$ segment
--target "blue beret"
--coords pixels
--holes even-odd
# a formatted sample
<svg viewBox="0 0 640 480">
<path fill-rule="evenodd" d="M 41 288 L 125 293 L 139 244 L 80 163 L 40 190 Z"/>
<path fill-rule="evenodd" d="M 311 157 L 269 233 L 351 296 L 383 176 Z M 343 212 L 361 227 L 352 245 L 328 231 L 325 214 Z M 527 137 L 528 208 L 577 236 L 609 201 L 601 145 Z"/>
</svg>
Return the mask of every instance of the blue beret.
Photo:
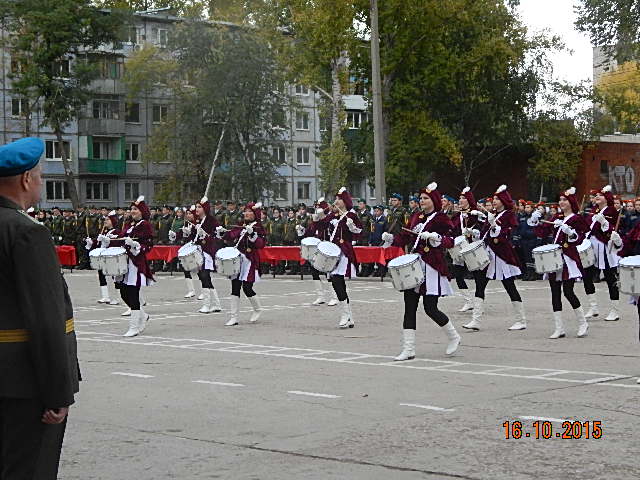
<svg viewBox="0 0 640 480">
<path fill-rule="evenodd" d="M 419 202 L 419 198 L 415 196 L 410 196 L 409 199 L 409 201 Z"/>
<path fill-rule="evenodd" d="M 0 147 L 0 177 L 6 177 L 19 175 L 34 168 L 38 163 L 44 151 L 45 144 L 41 139 L 33 137 L 28 137 L 12 142 Z"/>
<path fill-rule="evenodd" d="M 390 198 L 395 198 L 402 201 L 403 199 L 402 195 L 401 195 L 398 193 L 394 193 L 392 194 L 391 194 Z"/>
<path fill-rule="evenodd" d="M 446 195 L 445 193 L 444 197 L 449 201 L 455 203 L 456 201 L 457 200 L 453 197 L 449 195 Z"/>
</svg>

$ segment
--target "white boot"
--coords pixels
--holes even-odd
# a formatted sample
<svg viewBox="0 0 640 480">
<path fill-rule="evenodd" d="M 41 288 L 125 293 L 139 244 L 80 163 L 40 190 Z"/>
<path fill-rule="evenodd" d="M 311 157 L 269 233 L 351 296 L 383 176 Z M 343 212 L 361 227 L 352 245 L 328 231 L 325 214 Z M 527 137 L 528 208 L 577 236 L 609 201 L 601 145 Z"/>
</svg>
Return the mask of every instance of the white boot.
<svg viewBox="0 0 640 480">
<path fill-rule="evenodd" d="M 203 303 L 201 307 L 198 311 L 200 313 L 210 313 L 211 311 L 211 289 L 206 288 L 208 289 L 203 289 L 204 298 Z"/>
<path fill-rule="evenodd" d="M 446 350 L 446 355 L 452 355 L 457 350 L 459 345 L 461 341 L 461 337 L 456 330 L 452 322 L 450 321 L 442 327 L 445 331 L 449 340 Z"/>
<path fill-rule="evenodd" d="M 324 288 L 322 283 L 322 279 L 321 277 L 319 281 L 314 282 L 316 289 L 316 293 L 317 297 L 312 303 L 312 305 L 320 305 L 325 303 L 326 302 L 325 297 L 325 293 Z"/>
<path fill-rule="evenodd" d="M 191 298 L 195 296 L 195 292 L 194 283 L 192 278 L 185 278 L 185 282 L 187 286 L 187 292 L 184 296 L 184 298 Z"/>
<path fill-rule="evenodd" d="M 140 305 L 142 306 L 146 306 L 147 304 L 146 297 L 143 291 L 143 287 L 141 285 L 139 293 L 139 297 Z"/>
<path fill-rule="evenodd" d="M 140 311 L 138 323 L 138 331 L 141 335 L 146 328 L 146 327 L 150 319 L 150 315 L 148 314 L 141 308 Z"/>
<path fill-rule="evenodd" d="M 512 301 L 511 303 L 514 310 L 514 317 L 516 321 L 508 330 L 522 330 L 526 329 L 526 319 L 525 315 L 523 302 Z"/>
<path fill-rule="evenodd" d="M 126 311 L 121 314 L 121 316 L 131 316 L 132 312 L 132 311 L 129 307 Z"/>
<path fill-rule="evenodd" d="M 605 321 L 615 321 L 619 320 L 619 300 L 611 300 L 610 303 L 610 310 L 607 316 L 605 317 Z"/>
<path fill-rule="evenodd" d="M 198 295 L 197 300 L 199 300 L 200 301 L 204 299 L 204 292 L 202 292 Z"/>
<path fill-rule="evenodd" d="M 249 300 L 252 306 L 253 310 L 253 312 L 250 318 L 249 323 L 253 323 L 257 322 L 262 312 L 261 304 L 257 295 L 253 295 L 255 296 L 249 297 Z"/>
<path fill-rule="evenodd" d="M 101 297 L 98 301 L 99 304 L 108 303 L 111 301 L 109 295 L 109 290 L 107 285 L 99 287 L 101 288 Z"/>
<path fill-rule="evenodd" d="M 582 305 L 574 310 L 578 324 L 578 330 L 577 337 L 583 337 L 587 335 L 588 328 L 588 324 L 586 319 L 584 313 Z"/>
<path fill-rule="evenodd" d="M 585 318 L 589 318 L 596 317 L 599 315 L 598 306 L 595 293 L 587 295 L 590 306 L 589 310 L 585 313 Z"/>
<path fill-rule="evenodd" d="M 211 297 L 211 312 L 217 313 L 222 311 L 222 308 L 220 300 L 216 289 L 211 289 L 211 293 L 210 291 Z"/>
<path fill-rule="evenodd" d="M 225 326 L 233 326 L 238 325 L 238 316 L 240 301 L 240 296 L 231 295 L 230 300 L 230 313 L 229 320 L 225 324 Z"/>
<path fill-rule="evenodd" d="M 566 334 L 564 327 L 564 323 L 562 319 L 562 314 L 561 310 L 556 312 L 553 312 L 553 316 L 554 320 L 555 328 L 554 332 L 547 338 L 552 339 L 565 338 Z"/>
<path fill-rule="evenodd" d="M 394 358 L 394 361 L 402 361 L 411 360 L 415 358 L 415 339 L 416 331 L 412 329 L 403 329 L 403 348 L 400 354 Z"/>
<path fill-rule="evenodd" d="M 140 319 L 140 309 L 135 311 L 131 311 L 129 322 L 129 328 L 127 332 L 122 336 L 127 337 L 132 337 L 136 336 L 140 333 L 139 329 Z"/>
<path fill-rule="evenodd" d="M 119 301 L 115 298 L 114 298 L 110 300 L 109 305 L 110 305 L 114 306 L 119 305 Z"/>
<path fill-rule="evenodd" d="M 484 300 L 478 297 L 474 297 L 474 303 L 472 315 L 472 321 L 465 325 L 463 325 L 463 328 L 476 331 L 480 331 L 480 322 L 482 317 L 484 304 Z"/>
<path fill-rule="evenodd" d="M 473 299 L 468 292 L 468 290 L 460 290 L 460 292 L 461 296 L 465 299 L 465 303 L 462 307 L 462 308 L 457 311 L 461 312 L 464 312 L 472 310 L 474 309 Z"/>
<path fill-rule="evenodd" d="M 338 303 L 337 294 L 336 296 L 335 290 L 331 289 L 331 298 L 327 304 L 329 306 L 336 306 Z"/>
<path fill-rule="evenodd" d="M 349 302 L 346 300 L 339 302 L 342 308 L 342 312 L 339 324 L 339 328 L 354 328 L 354 323 L 352 319 L 352 316 Z"/>
</svg>

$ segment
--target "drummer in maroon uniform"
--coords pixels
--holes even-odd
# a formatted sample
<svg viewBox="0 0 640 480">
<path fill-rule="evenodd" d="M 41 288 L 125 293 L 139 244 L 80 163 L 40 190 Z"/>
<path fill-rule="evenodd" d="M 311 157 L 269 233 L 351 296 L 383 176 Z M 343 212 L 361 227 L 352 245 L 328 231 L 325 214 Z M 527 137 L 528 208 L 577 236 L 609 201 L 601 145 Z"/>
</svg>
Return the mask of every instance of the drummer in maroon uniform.
<svg viewBox="0 0 640 480">
<path fill-rule="evenodd" d="M 588 226 L 582 217 L 578 215 L 579 207 L 575 194 L 575 187 L 571 187 L 560 195 L 559 202 L 561 213 L 557 213 L 549 220 L 554 223 L 540 223 L 541 214 L 537 209 L 527 221 L 529 225 L 535 227 L 535 234 L 540 238 L 552 237 L 554 244 L 561 246 L 562 250 L 563 268 L 561 272 L 545 274 L 543 278 L 548 279 L 552 295 L 552 304 L 555 329 L 549 338 L 554 339 L 566 337 L 564 323 L 562 317 L 562 306 L 561 291 L 572 306 L 578 323 L 578 337 L 583 337 L 587 335 L 588 325 L 582 306 L 574 291 L 574 283 L 583 276 L 583 268 L 577 248 L 585 238 Z"/>
<path fill-rule="evenodd" d="M 330 272 L 329 277 L 341 307 L 341 316 L 338 324 L 339 328 L 353 328 L 354 324 L 350 301 L 346 288 L 345 277 L 350 278 L 355 277 L 357 270 L 357 266 L 355 254 L 353 247 L 353 242 L 362 231 L 362 225 L 358 216 L 353 207 L 353 200 L 346 188 L 342 186 L 336 195 L 334 205 L 335 211 L 324 210 L 327 214 L 320 223 L 324 225 L 330 224 L 329 228 L 334 227 L 328 240 L 337 245 L 340 250 L 339 260 L 334 270 Z"/>
<path fill-rule="evenodd" d="M 437 184 L 433 182 L 419 192 L 420 210 L 412 214 L 408 224 L 411 233 L 404 230 L 395 235 L 386 232 L 381 235 L 386 244 L 393 240 L 394 245 L 401 247 L 410 246 L 410 251 L 420 255 L 424 273 L 424 282 L 414 289 L 404 291 L 403 350 L 394 360 L 399 361 L 415 359 L 416 314 L 421 296 L 425 313 L 437 324 L 444 329 L 448 339 L 446 354 L 451 355 L 457 350 L 461 339 L 452 322 L 438 307 L 439 298 L 453 294 L 448 277 L 448 272 L 445 257 L 445 250 L 453 246 L 453 240 L 450 236 L 452 224 L 448 216 L 442 210 L 441 195 L 437 188 Z"/>
<path fill-rule="evenodd" d="M 218 238 L 223 238 L 227 245 L 234 245 L 239 250 L 241 257 L 240 272 L 235 278 L 231 278 L 231 302 L 230 317 L 224 326 L 233 326 L 238 324 L 238 318 L 241 289 L 249 300 L 253 309 L 249 322 L 254 323 L 258 321 L 262 311 L 261 304 L 253 288 L 253 284 L 261 280 L 259 271 L 260 261 L 259 251 L 266 245 L 266 233 L 260 221 L 262 204 L 250 202 L 245 207 L 243 213 L 244 220 L 243 225 L 234 226 L 229 230 L 219 225 L 216 230 Z"/>
<path fill-rule="evenodd" d="M 328 223 L 322 221 L 325 216 L 325 211 L 329 206 L 323 197 L 317 200 L 315 213 L 312 216 L 312 221 L 306 229 L 301 225 L 296 227 L 299 237 L 304 238 L 313 237 L 323 241 L 329 241 L 330 235 Z M 321 305 L 327 303 L 328 306 L 336 306 L 338 301 L 334 294 L 327 302 L 327 295 L 324 284 L 327 278 L 325 273 L 319 271 L 311 265 L 311 274 L 314 281 L 316 293 L 316 298 L 311 305 Z"/>
<path fill-rule="evenodd" d="M 132 220 L 121 233 L 121 237 L 117 239 L 101 239 L 102 243 L 112 247 L 120 246 L 125 248 L 128 258 L 128 273 L 121 278 L 116 279 L 123 300 L 131 310 L 129 328 L 123 336 L 128 337 L 137 336 L 143 332 L 149 320 L 149 316 L 141 307 L 140 292 L 141 286 L 150 286 L 155 282 L 146 257 L 153 245 L 153 229 L 149 221 L 150 211 L 142 195 L 136 201 L 131 204 L 131 214 Z"/>
<path fill-rule="evenodd" d="M 104 224 L 101 233 L 94 239 L 87 237 L 85 240 L 86 243 L 85 248 L 90 251 L 101 247 L 101 241 L 105 236 L 109 238 L 118 238 L 119 232 L 115 226 L 117 226 L 117 215 L 115 211 L 111 211 L 104 220 Z M 119 303 L 117 299 L 111 299 L 108 286 L 107 279 L 102 270 L 98 270 L 98 278 L 102 296 L 98 303 L 105 303 L 111 305 L 118 305 Z"/>
<path fill-rule="evenodd" d="M 477 276 L 472 321 L 462 327 L 475 331 L 479 330 L 484 307 L 485 290 L 489 280 L 500 280 L 509 296 L 512 304 L 516 321 L 508 330 L 526 330 L 526 319 L 522 300 L 515 284 L 516 277 L 521 274 L 520 265 L 517 254 L 511 242 L 512 230 L 519 225 L 514 212 L 514 204 L 506 185 L 501 185 L 497 190 L 492 199 L 492 211 L 488 212 L 481 232 L 490 261 L 488 267 L 484 270 L 485 274 Z"/>
<path fill-rule="evenodd" d="M 219 225 L 215 217 L 210 214 L 211 206 L 207 197 L 203 197 L 195 206 L 195 216 L 197 223 L 192 229 L 187 241 L 190 241 L 202 248 L 204 263 L 202 269 L 198 272 L 198 276 L 201 282 L 203 298 L 203 304 L 199 311 L 201 313 L 221 312 L 222 311 L 219 297 L 212 280 L 211 273 L 216 271 L 214 259 L 216 251 L 220 248 L 220 242 L 216 235 L 216 229 Z"/>
</svg>

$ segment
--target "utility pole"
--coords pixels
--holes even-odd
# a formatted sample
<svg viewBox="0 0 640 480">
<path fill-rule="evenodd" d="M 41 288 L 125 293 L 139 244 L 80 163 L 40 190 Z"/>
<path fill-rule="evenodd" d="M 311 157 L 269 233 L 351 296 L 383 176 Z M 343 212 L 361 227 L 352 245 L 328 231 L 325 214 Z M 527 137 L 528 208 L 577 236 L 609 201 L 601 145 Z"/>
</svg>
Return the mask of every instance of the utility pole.
<svg viewBox="0 0 640 480">
<path fill-rule="evenodd" d="M 378 19 L 378 9 L 377 0 L 371 0 L 370 6 L 371 28 L 371 39 L 372 89 L 374 140 L 375 189 L 377 203 L 385 202 L 386 196 L 385 165 L 385 157 L 383 127 L 380 62 L 379 34 Z"/>
</svg>

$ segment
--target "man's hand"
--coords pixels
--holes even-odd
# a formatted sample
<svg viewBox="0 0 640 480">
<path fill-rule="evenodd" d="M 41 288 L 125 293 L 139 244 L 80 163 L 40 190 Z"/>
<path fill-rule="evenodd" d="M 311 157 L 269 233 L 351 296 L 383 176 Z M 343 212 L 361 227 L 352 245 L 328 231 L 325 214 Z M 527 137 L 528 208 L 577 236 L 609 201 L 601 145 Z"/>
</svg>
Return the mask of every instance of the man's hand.
<svg viewBox="0 0 640 480">
<path fill-rule="evenodd" d="M 69 408 L 67 407 L 62 407 L 57 409 L 46 409 L 43 414 L 41 420 L 43 423 L 51 425 L 60 424 L 64 421 L 68 414 Z"/>
</svg>

